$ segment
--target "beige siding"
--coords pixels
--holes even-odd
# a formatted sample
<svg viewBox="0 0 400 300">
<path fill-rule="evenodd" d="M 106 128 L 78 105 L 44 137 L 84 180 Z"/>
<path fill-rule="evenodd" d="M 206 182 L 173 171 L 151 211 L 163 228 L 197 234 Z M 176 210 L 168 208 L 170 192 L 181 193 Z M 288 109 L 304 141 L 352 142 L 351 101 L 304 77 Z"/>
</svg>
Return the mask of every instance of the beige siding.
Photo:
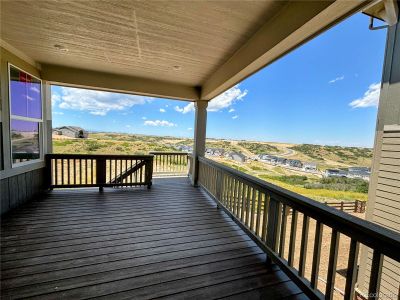
<svg viewBox="0 0 400 300">
<path fill-rule="evenodd" d="M 374 207 L 371 220 L 373 222 L 395 231 L 400 232 L 400 144 L 400 126 L 398 131 L 384 131 L 382 137 L 381 157 L 379 160 L 379 166 L 377 172 L 377 181 Z M 380 293 L 380 299 L 397 299 L 399 295 L 400 269 L 400 263 L 385 257 L 383 265 Z M 370 276 L 372 256 L 372 251 L 368 251 L 365 276 L 361 288 L 364 292 L 368 290 L 368 284 Z"/>
</svg>

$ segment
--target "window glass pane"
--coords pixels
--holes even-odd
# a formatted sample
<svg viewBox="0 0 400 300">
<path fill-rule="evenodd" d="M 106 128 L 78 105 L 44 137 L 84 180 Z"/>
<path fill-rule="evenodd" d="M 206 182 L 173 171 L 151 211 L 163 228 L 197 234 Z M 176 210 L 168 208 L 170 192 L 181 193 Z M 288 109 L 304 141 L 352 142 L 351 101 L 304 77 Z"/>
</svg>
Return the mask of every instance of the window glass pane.
<svg viewBox="0 0 400 300">
<path fill-rule="evenodd" d="M 27 117 L 41 119 L 42 115 L 41 102 L 41 82 L 37 79 L 26 73 L 15 68 L 11 66 L 10 69 L 10 86 L 11 108 L 11 114 L 17 116 Z"/>
<path fill-rule="evenodd" d="M 12 150 L 12 155 L 13 163 L 23 162 L 40 158 L 39 127 L 39 123 L 37 122 L 25 121 L 12 119 L 11 122 L 11 128 Z"/>
</svg>

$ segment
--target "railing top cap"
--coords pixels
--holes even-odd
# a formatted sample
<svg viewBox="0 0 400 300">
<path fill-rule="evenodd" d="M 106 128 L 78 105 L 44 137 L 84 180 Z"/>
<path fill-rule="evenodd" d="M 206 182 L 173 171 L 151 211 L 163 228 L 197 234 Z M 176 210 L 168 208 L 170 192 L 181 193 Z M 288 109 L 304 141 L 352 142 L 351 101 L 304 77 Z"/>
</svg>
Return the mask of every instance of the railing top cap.
<svg viewBox="0 0 400 300">
<path fill-rule="evenodd" d="M 153 154 L 143 155 L 138 155 L 132 154 L 134 155 L 126 154 L 117 155 L 115 154 L 79 154 L 65 153 L 67 154 L 60 153 L 56 153 L 58 154 L 52 153 L 54 154 L 46 154 L 46 157 L 50 157 L 48 158 L 55 157 L 66 158 L 70 157 L 83 158 L 81 157 L 94 158 L 134 158 L 132 159 L 139 158 L 143 159 L 148 158 L 153 158 L 154 156 Z"/>
</svg>

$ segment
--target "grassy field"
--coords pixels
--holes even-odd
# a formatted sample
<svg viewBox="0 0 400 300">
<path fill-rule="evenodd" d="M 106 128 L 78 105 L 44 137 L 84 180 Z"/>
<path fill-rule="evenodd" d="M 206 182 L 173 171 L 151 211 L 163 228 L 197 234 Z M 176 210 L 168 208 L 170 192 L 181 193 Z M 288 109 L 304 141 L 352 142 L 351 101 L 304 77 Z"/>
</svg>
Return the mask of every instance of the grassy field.
<svg viewBox="0 0 400 300">
<path fill-rule="evenodd" d="M 338 182 L 323 182 L 320 176 L 291 170 L 277 166 L 270 165 L 257 161 L 249 160 L 245 163 L 237 163 L 227 158 L 213 157 L 217 161 L 241 171 L 267 181 L 276 185 L 319 201 L 340 200 L 367 200 L 367 193 L 368 185 L 360 181 Z M 250 157 L 264 153 L 280 155 L 293 159 L 299 159 L 303 161 L 316 161 L 320 170 L 328 168 L 344 168 L 352 166 L 371 166 L 372 149 L 349 147 L 326 146 L 303 144 L 299 145 L 283 143 L 274 143 L 208 139 L 206 147 L 215 148 L 221 148 L 227 151 L 239 151 Z M 53 152 L 58 153 L 121 154 L 146 154 L 151 151 L 176 151 L 176 145 L 192 145 L 193 140 L 185 138 L 151 136 L 115 133 L 91 133 L 88 139 L 75 139 L 58 136 L 53 136 Z"/>
</svg>

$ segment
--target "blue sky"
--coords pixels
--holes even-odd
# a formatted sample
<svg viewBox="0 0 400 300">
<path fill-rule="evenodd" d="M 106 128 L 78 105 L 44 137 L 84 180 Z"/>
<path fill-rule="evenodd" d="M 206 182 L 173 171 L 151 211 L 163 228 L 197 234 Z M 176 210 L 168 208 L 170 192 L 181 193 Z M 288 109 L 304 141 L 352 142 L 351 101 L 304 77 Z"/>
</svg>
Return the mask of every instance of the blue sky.
<svg viewBox="0 0 400 300">
<path fill-rule="evenodd" d="M 350 18 L 240 83 L 210 102 L 206 137 L 301 143 L 361 146 L 372 147 L 373 142 L 386 37 L 386 30 L 372 31 L 368 29 L 369 17 L 359 14 Z M 90 130 L 193 137 L 194 117 L 193 105 L 187 102 L 52 86 L 53 110 L 53 126 L 70 125 L 77 125 Z"/>
</svg>

